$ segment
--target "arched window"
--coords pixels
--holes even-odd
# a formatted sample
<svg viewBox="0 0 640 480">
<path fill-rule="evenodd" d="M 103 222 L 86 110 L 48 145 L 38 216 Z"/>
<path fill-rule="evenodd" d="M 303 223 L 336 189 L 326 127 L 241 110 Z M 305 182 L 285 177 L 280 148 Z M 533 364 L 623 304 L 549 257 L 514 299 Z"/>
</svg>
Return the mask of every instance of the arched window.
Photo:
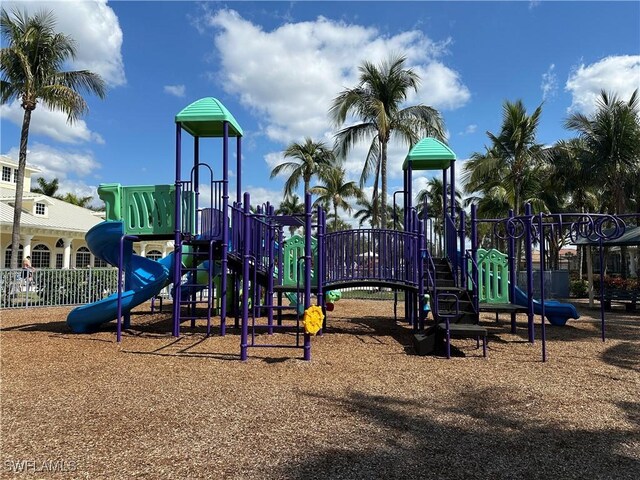
<svg viewBox="0 0 640 480">
<path fill-rule="evenodd" d="M 146 253 L 146 258 L 157 261 L 158 260 L 162 258 L 162 254 L 160 251 L 156 250 L 152 250 Z"/>
<path fill-rule="evenodd" d="M 64 239 L 60 239 L 56 242 L 55 247 L 55 257 L 56 259 L 55 268 L 59 269 L 63 268 L 64 264 Z"/>
<path fill-rule="evenodd" d="M 91 254 L 87 247 L 84 246 L 79 248 L 76 252 L 75 259 L 75 264 L 76 268 L 86 268 L 90 266 Z"/>
<path fill-rule="evenodd" d="M 12 245 L 10 244 L 5 251 L 4 268 L 10 268 L 11 253 L 12 251 Z M 23 245 L 21 244 L 19 245 L 18 256 L 18 267 L 19 269 L 22 265 L 23 255 Z"/>
<path fill-rule="evenodd" d="M 32 259 L 31 263 L 34 268 L 49 268 L 50 264 L 50 250 L 46 245 L 42 244 L 37 244 L 32 250 L 31 255 Z"/>
</svg>

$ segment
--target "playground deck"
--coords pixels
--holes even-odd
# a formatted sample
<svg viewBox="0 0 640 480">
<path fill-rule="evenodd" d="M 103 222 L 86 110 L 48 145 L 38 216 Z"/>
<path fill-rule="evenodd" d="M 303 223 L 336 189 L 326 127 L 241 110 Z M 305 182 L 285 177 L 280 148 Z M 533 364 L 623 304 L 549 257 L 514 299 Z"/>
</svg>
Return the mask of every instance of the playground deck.
<svg viewBox="0 0 640 480">
<path fill-rule="evenodd" d="M 64 321 L 69 309 L 3 311 L 1 316 L 2 436 L 0 451 L 6 478 L 14 478 L 5 468 L 14 461 L 63 462 L 74 467 L 59 478 L 225 478 L 229 479 L 504 478 L 638 478 L 640 467 L 640 441 L 637 424 L 640 359 L 640 314 L 617 310 L 608 317 L 608 342 L 599 341 L 598 311 L 580 307 L 582 318 L 562 328 L 547 327 L 551 355 L 547 364 L 540 363 L 540 346 L 526 343 L 526 318 L 519 314 L 517 335 L 511 335 L 506 318 L 496 325 L 492 314 L 482 314 L 490 335 L 490 358 L 484 361 L 473 340 L 455 342 L 469 358 L 418 357 L 407 354 L 413 333 L 403 324 L 392 322 L 392 302 L 342 300 L 331 315 L 331 334 L 313 339 L 314 361 L 292 360 L 290 352 L 263 348 L 244 362 L 238 361 L 238 336 L 232 331 L 225 337 L 205 337 L 201 325 L 177 339 L 169 335 L 170 313 L 148 315 L 148 303 L 134 311 L 134 330 L 125 332 L 121 346 L 115 344 L 113 322 L 91 335 L 71 335 Z"/>
</svg>

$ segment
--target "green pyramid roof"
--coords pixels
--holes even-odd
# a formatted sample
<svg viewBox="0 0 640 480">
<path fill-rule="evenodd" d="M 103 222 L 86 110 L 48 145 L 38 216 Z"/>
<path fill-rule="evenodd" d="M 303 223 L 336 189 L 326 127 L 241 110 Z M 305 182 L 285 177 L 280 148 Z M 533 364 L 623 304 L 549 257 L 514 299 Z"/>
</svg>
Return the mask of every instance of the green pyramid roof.
<svg viewBox="0 0 640 480">
<path fill-rule="evenodd" d="M 403 170 L 407 170 L 409 162 L 411 162 L 412 170 L 432 170 L 445 169 L 449 167 L 452 161 L 456 161 L 456 155 L 449 147 L 437 139 L 428 137 L 421 140 L 410 150 L 403 164 Z"/>
<path fill-rule="evenodd" d="M 177 114 L 175 118 L 176 123 L 180 123 L 184 129 L 194 136 L 201 137 L 223 137 L 223 121 L 229 122 L 229 136 L 243 136 L 243 130 L 233 116 L 220 101 L 212 97 L 205 97 L 190 104 Z"/>
</svg>

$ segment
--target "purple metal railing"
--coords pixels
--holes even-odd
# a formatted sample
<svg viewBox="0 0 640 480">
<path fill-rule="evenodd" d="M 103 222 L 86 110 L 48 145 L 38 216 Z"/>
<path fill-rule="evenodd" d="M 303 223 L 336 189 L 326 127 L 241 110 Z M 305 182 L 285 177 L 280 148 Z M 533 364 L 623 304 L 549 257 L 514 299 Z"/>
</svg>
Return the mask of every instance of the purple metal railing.
<svg viewBox="0 0 640 480">
<path fill-rule="evenodd" d="M 417 253 L 419 249 L 417 233 L 378 229 L 361 229 L 328 233 L 324 236 L 325 240 L 324 250 L 326 254 L 325 277 L 325 286 L 332 286 L 347 283 L 386 283 L 404 285 L 416 288 L 420 280 L 418 270 Z"/>
</svg>

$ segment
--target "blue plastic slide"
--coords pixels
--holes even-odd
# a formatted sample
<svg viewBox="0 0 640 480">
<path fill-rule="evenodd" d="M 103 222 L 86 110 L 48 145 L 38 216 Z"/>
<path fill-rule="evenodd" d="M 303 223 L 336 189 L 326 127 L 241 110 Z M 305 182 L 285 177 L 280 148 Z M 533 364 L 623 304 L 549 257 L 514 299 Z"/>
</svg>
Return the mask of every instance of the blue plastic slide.
<svg viewBox="0 0 640 480">
<path fill-rule="evenodd" d="M 169 274 L 172 264 L 173 253 L 159 261 L 155 261 L 133 254 L 129 258 L 125 258 L 124 266 L 129 264 L 132 272 L 131 282 L 128 290 L 122 292 L 122 310 L 124 314 L 158 294 L 170 280 Z M 118 295 L 116 293 L 96 302 L 78 307 L 71 311 L 67 318 L 67 323 L 74 333 L 84 333 L 94 331 L 103 323 L 113 320 L 117 317 L 117 311 Z M 94 255 L 112 265 L 117 266 L 119 259 L 119 243 L 124 231 L 123 223 L 119 221 L 105 221 L 93 227 L 86 235 L 86 241 L 89 248 Z"/>
<path fill-rule="evenodd" d="M 577 319 L 580 316 L 577 311 L 574 305 L 568 303 L 564 303 L 556 301 L 547 300 L 544 302 L 545 306 L 545 316 L 552 325 L 560 326 L 564 326 L 569 318 Z M 515 303 L 522 306 L 528 306 L 528 298 L 526 293 L 517 287 L 515 289 Z M 534 313 L 539 316 L 542 310 L 541 305 L 539 300 L 533 300 Z"/>
</svg>

